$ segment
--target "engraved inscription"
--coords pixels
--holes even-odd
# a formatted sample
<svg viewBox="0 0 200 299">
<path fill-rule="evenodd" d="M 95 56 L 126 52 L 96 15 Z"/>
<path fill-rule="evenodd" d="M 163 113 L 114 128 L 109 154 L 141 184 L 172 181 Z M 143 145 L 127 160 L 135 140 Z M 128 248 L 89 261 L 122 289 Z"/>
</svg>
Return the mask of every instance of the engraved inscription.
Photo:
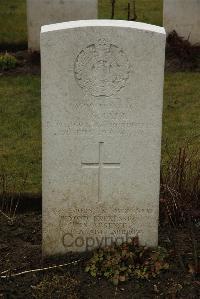
<svg viewBox="0 0 200 299">
<path fill-rule="evenodd" d="M 95 43 L 90 45 L 81 51 L 77 57 L 75 63 L 74 72 L 75 70 L 75 77 L 80 87 L 86 92 L 92 95 L 97 97 L 104 96 L 108 97 L 115 94 L 119 91 L 125 86 L 127 81 L 129 77 L 129 73 L 130 67 L 128 59 L 124 51 L 117 46 L 112 44 L 104 39 L 100 39 Z"/>
<path fill-rule="evenodd" d="M 60 230 L 65 231 L 76 233 L 74 232 L 79 233 L 84 231 L 89 233 L 90 230 L 97 229 L 102 230 L 102 232 L 109 231 L 109 233 L 115 235 L 116 233 L 116 229 L 121 231 L 121 233 L 126 233 L 129 229 L 129 233 L 130 232 L 135 229 L 139 229 L 137 222 L 142 216 L 144 220 L 148 222 L 151 216 L 153 217 L 155 210 L 152 208 L 145 208 L 133 207 L 122 209 L 117 209 L 113 208 L 113 210 L 105 209 L 98 206 L 98 210 L 91 208 L 67 208 L 69 210 L 60 212 Z"/>
<path fill-rule="evenodd" d="M 157 120 L 154 118 L 146 120 L 147 119 L 141 120 L 135 112 L 136 110 L 136 100 L 124 97 L 122 102 L 119 98 L 110 97 L 109 101 L 101 101 L 87 97 L 89 98 L 84 97 L 84 100 L 80 103 L 76 98 L 72 98 L 68 106 L 67 118 L 63 119 L 48 120 L 45 125 L 49 129 L 56 135 L 65 136 L 94 135 L 119 136 L 141 135 L 148 131 L 153 130 L 159 125 Z M 133 118 L 133 112 L 135 116 Z M 83 114 L 86 117 L 82 117 Z"/>
<path fill-rule="evenodd" d="M 92 248 L 96 247 L 106 246 L 121 240 L 124 242 L 129 240 L 133 237 L 137 235 L 140 237 L 143 232 L 143 227 L 139 223 L 139 219 L 143 218 L 147 226 L 151 228 L 151 217 L 154 217 L 155 213 L 154 208 L 141 208 L 134 206 L 136 207 L 123 208 L 119 209 L 114 207 L 112 211 L 108 210 L 110 209 L 98 207 L 98 209 L 88 208 L 70 208 L 66 211 L 62 211 L 59 222 L 59 227 L 61 231 L 63 246 L 69 248 L 74 246 L 77 247 L 87 247 L 89 239 L 92 243 Z"/>
</svg>

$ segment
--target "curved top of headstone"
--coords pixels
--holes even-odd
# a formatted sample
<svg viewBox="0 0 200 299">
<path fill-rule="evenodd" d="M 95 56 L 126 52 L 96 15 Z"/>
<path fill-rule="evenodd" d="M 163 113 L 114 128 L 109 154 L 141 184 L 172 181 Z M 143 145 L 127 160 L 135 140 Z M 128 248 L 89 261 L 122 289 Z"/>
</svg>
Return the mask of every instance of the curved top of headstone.
<svg viewBox="0 0 200 299">
<path fill-rule="evenodd" d="M 153 32 L 163 34 L 165 34 L 165 29 L 162 27 L 154 25 L 138 22 L 119 20 L 81 20 L 77 21 L 73 21 L 54 24 L 42 26 L 41 29 L 41 33 L 49 32 L 54 31 L 58 31 L 67 29 L 71 29 L 85 27 L 115 27 L 126 28 L 130 28 L 138 30 Z"/>
</svg>

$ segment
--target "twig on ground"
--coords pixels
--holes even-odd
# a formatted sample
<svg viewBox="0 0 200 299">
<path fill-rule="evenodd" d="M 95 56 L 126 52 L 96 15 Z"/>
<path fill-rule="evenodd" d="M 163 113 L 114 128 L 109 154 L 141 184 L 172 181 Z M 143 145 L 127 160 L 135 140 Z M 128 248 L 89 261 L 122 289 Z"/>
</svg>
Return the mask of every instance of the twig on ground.
<svg viewBox="0 0 200 299">
<path fill-rule="evenodd" d="M 77 264 L 82 261 L 83 261 L 83 259 L 79 259 L 79 260 L 74 261 L 64 264 L 56 265 L 43 268 L 34 269 L 30 270 L 28 270 L 21 272 L 8 275 L 1 275 L 0 278 L 3 279 L 15 277 L 24 275 L 32 273 L 44 272 L 45 271 L 61 268 L 71 265 L 73 265 Z M 2 274 L 7 273 L 11 270 L 7 270 L 1 273 Z"/>
<path fill-rule="evenodd" d="M 1 210 L 0 209 L 0 213 L 10 221 L 13 219 L 11 218 L 7 215 Z"/>
</svg>

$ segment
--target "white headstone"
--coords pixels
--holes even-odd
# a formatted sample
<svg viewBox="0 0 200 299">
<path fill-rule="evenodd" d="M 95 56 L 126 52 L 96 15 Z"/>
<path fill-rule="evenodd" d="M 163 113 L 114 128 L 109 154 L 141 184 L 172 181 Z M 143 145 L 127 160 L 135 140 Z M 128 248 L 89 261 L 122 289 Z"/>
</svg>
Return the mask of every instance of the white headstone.
<svg viewBox="0 0 200 299">
<path fill-rule="evenodd" d="M 160 161 L 162 118 L 163 88 L 165 41 L 165 30 L 160 27 L 135 22 L 103 20 L 92 20 L 63 23 L 42 27 L 41 40 L 42 84 L 43 165 L 43 250 L 45 255 L 63 253 L 70 251 L 82 251 L 114 242 L 120 243 L 138 235 L 141 243 L 151 246 L 157 245 L 158 233 Z"/>
<path fill-rule="evenodd" d="M 70 21 L 78 20 L 97 19 L 98 17 L 98 0 L 27 0 L 27 14 L 28 36 L 28 48 L 33 51 L 40 51 L 40 34 L 41 26 L 56 23 Z"/>
<path fill-rule="evenodd" d="M 189 39 L 192 44 L 200 43 L 200 0 L 164 0 L 163 26 L 165 27 L 167 34 L 168 34 L 175 30 L 179 35 L 185 39 Z"/>
</svg>

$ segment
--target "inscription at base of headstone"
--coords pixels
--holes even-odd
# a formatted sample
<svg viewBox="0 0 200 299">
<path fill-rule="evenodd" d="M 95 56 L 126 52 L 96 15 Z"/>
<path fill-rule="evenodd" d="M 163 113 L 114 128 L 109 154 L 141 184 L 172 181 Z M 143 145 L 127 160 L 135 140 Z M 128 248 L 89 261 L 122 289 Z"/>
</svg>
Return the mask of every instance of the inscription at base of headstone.
<svg viewBox="0 0 200 299">
<path fill-rule="evenodd" d="M 27 14 L 28 36 L 28 46 L 29 50 L 34 51 L 40 51 L 40 34 L 41 26 L 56 23 L 79 20 L 96 19 L 98 16 L 98 0 L 27 0 Z"/>
<path fill-rule="evenodd" d="M 163 19 L 163 23 L 167 33 L 168 34 L 175 30 L 178 34 L 180 36 L 187 40 L 187 39 L 193 44 L 200 43 L 200 0 L 164 0 Z"/>
<path fill-rule="evenodd" d="M 71 251 L 81 251 L 90 250 L 96 247 L 125 242 L 138 235 L 141 244 L 152 246 L 157 245 L 158 233 L 161 135 L 162 127 L 163 81 L 164 74 L 165 32 L 163 28 L 135 22 L 103 20 L 89 20 L 64 23 L 42 27 L 41 38 L 42 86 L 43 165 L 43 255 L 61 254 Z"/>
</svg>

